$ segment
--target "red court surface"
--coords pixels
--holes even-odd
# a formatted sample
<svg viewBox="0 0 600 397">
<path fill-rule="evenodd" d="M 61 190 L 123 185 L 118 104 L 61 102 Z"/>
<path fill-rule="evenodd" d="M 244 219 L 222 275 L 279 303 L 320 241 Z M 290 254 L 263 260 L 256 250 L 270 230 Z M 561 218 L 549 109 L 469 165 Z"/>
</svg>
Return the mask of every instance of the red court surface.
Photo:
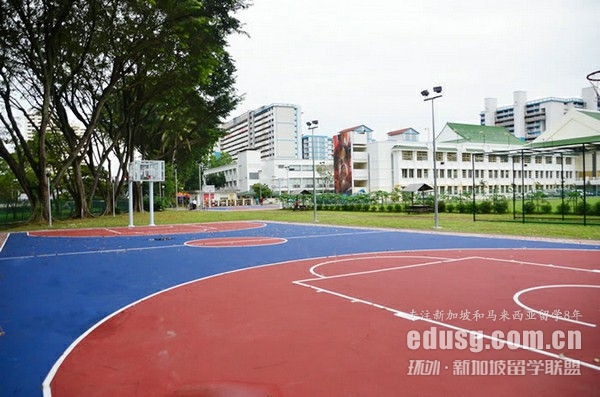
<svg viewBox="0 0 600 397">
<path fill-rule="evenodd" d="M 385 396 L 452 396 L 475 395 L 587 396 L 598 395 L 600 388 L 600 264 L 597 251 L 575 250 L 458 250 L 385 252 L 294 261 L 228 273 L 184 284 L 139 301 L 101 322 L 74 343 L 52 370 L 45 384 L 45 396 L 163 396 L 228 397 Z M 409 349 L 408 335 L 412 330 L 422 336 L 430 330 L 478 331 L 468 348 Z M 492 334 L 498 332 L 541 330 L 544 343 L 541 349 L 524 349 L 522 344 L 508 346 Z M 579 350 L 546 346 L 555 330 L 581 335 Z M 474 349 L 479 341 L 489 348 Z"/>
<path fill-rule="evenodd" d="M 32 231 L 27 233 L 31 236 L 48 237 L 96 237 L 137 236 L 163 234 L 205 233 L 212 232 L 220 232 L 234 230 L 241 230 L 257 228 L 266 226 L 261 222 L 241 222 L 224 222 L 204 223 L 148 226 L 122 227 L 79 229 L 61 229 Z"/>
</svg>

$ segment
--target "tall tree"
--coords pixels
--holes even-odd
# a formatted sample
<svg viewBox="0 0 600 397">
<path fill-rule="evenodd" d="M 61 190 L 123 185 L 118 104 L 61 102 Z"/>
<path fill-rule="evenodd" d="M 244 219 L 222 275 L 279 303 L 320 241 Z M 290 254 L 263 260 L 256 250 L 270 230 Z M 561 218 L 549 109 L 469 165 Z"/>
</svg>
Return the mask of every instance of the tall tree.
<svg viewBox="0 0 600 397">
<path fill-rule="evenodd" d="M 218 121 L 234 107 L 237 100 L 233 87 L 233 63 L 225 49 L 227 36 L 241 28 L 232 13 L 246 6 L 242 0 L 177 1 L 95 0 L 85 1 L 7 0 L 0 3 L 0 93 L 3 107 L 0 120 L 8 133 L 10 144 L 0 143 L 0 156 L 6 160 L 31 202 L 35 220 L 44 220 L 48 217 L 46 180 L 48 130 L 61 134 L 60 145 L 54 145 L 53 186 L 68 177 L 78 216 L 89 216 L 88 203 L 105 174 L 99 171 L 114 153 L 121 164 L 120 178 L 125 177 L 125 164 L 132 160 L 136 151 L 145 156 L 164 159 L 176 153 L 186 159 L 193 146 L 211 147 L 218 135 Z M 18 120 L 19 113 L 33 126 L 35 145 L 28 142 Z M 71 125 L 71 114 L 84 126 L 79 134 Z M 83 183 L 83 173 L 90 173 L 96 182 L 90 186 Z M 27 166 L 34 171 L 35 179 L 31 181 L 23 171 Z"/>
</svg>

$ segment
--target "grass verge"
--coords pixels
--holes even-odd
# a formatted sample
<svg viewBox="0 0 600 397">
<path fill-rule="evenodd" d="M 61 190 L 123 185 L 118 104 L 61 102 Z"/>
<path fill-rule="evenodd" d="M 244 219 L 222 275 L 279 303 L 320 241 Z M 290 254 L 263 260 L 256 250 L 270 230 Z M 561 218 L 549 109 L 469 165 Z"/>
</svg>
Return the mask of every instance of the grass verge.
<svg viewBox="0 0 600 397">
<path fill-rule="evenodd" d="M 439 213 L 440 232 L 453 232 L 492 235 L 501 235 L 554 238 L 569 240 L 590 241 L 600 241 L 600 227 L 566 224 L 522 223 L 517 221 L 501 222 L 480 221 L 474 222 L 471 214 Z M 205 211 L 168 210 L 155 213 L 155 225 L 248 220 L 256 220 L 298 223 L 314 223 L 313 211 L 270 210 L 232 211 Z M 333 225 L 434 231 L 434 223 L 433 214 L 411 214 L 362 212 L 319 211 L 317 215 L 319 225 Z M 129 226 L 129 219 L 127 213 L 115 216 L 105 216 L 88 219 L 74 219 L 54 222 L 51 229 L 70 228 L 83 228 Z M 149 212 L 134 214 L 134 224 L 138 226 L 149 225 Z M 20 231 L 48 229 L 48 225 L 24 225 L 12 228 L 5 231 Z"/>
</svg>

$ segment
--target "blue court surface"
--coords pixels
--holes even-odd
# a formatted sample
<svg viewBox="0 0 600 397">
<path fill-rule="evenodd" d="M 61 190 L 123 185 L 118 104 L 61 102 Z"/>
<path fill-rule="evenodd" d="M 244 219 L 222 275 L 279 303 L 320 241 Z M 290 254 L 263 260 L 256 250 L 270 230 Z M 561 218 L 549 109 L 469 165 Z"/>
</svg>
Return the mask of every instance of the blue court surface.
<svg viewBox="0 0 600 397">
<path fill-rule="evenodd" d="M 294 260 L 352 254 L 393 251 L 484 249 L 567 249 L 588 250 L 600 260 L 600 244 L 583 244 L 540 239 L 502 238 L 447 234 L 442 231 L 420 232 L 313 225 L 304 225 L 266 222 L 257 227 L 239 230 L 148 235 L 131 235 L 108 237 L 42 237 L 19 233 L 10 234 L 0 253 L 0 396 L 42 396 L 42 383 L 54 364 L 75 339 L 102 319 L 127 305 L 157 292 L 186 282 L 229 271 Z M 284 239 L 285 243 L 259 246 L 198 247 L 186 245 L 189 241 L 224 237 L 266 237 Z"/>
</svg>

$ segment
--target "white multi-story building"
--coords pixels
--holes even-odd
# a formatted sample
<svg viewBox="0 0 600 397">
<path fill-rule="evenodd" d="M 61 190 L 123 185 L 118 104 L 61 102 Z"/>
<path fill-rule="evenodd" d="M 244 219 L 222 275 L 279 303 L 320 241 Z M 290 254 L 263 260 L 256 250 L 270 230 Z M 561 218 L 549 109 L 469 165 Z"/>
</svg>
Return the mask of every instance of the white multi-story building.
<svg viewBox="0 0 600 397">
<path fill-rule="evenodd" d="M 222 127 L 226 131 L 226 135 L 220 139 L 218 145 L 219 151 L 226 152 L 236 159 L 241 151 L 250 149 L 259 151 L 261 159 L 271 159 L 275 158 L 286 159 L 294 159 L 299 157 L 301 152 L 299 145 L 301 118 L 300 108 L 296 105 L 286 104 L 272 104 L 249 111 L 226 122 Z"/>
<path fill-rule="evenodd" d="M 269 185 L 274 192 L 288 193 L 315 189 L 317 193 L 337 191 L 347 194 L 368 193 L 378 191 L 391 192 L 416 183 L 434 186 L 434 172 L 433 161 L 435 156 L 435 182 L 441 195 L 458 195 L 475 190 L 477 194 L 509 194 L 540 190 L 549 191 L 593 185 L 596 192 L 600 185 L 600 174 L 597 169 L 600 157 L 597 153 L 582 155 L 581 144 L 596 145 L 600 140 L 600 112 L 574 109 L 537 139 L 529 143 L 517 138 L 506 127 L 451 123 L 447 123 L 436 138 L 436 152 L 434 156 L 432 141 L 420 141 L 418 131 L 408 128 L 389 132 L 385 141 L 372 140 L 372 130 L 363 125 L 342 130 L 332 138 L 334 155 L 328 159 L 315 161 L 309 158 L 265 158 L 259 149 L 239 150 L 236 163 L 209 170 L 206 174 L 223 173 L 227 182 L 221 193 L 233 195 L 250 190 L 255 183 Z M 552 150 L 556 146 L 561 146 L 561 150 Z"/>
<path fill-rule="evenodd" d="M 485 110 L 480 113 L 480 124 L 487 126 L 499 126 L 507 128 L 514 136 L 522 140 L 532 140 L 560 121 L 567 112 L 572 109 L 581 109 L 598 110 L 598 99 L 593 87 L 582 88 L 582 98 L 559 98 L 553 97 L 530 101 L 527 100 L 527 93 L 523 91 L 517 91 L 513 93 L 514 101 L 513 105 L 498 107 L 497 98 L 485 98 Z"/>
<path fill-rule="evenodd" d="M 507 195 L 514 190 L 527 192 L 539 189 L 550 190 L 559 188 L 564 184 L 574 185 L 577 177 L 575 155 L 568 155 L 535 153 L 523 150 L 526 146 L 524 142 L 514 137 L 505 128 L 453 123 L 447 123 L 436 139 L 436 180 L 439 194 L 457 195 L 472 191 L 474 185 L 477 192 L 483 194 L 490 194 L 494 193 Z M 423 183 L 434 187 L 433 158 L 433 142 L 413 142 L 404 140 L 402 136 L 388 134 L 388 140 L 369 144 L 370 191 L 384 191 L 401 190 L 410 184 Z"/>
</svg>

